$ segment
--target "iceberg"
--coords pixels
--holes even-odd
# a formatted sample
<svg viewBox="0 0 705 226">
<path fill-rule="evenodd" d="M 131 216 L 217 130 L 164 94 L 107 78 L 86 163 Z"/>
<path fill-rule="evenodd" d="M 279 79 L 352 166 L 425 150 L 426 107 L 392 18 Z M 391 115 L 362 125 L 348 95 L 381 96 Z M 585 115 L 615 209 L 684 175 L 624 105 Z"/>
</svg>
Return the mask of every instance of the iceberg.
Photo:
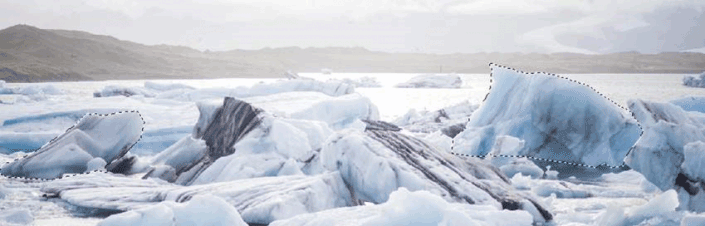
<svg viewBox="0 0 705 226">
<path fill-rule="evenodd" d="M 140 87 L 127 87 L 115 85 L 110 85 L 103 88 L 102 90 L 94 92 L 93 95 L 95 97 L 101 97 L 122 96 L 129 97 L 133 96 L 156 97 L 156 92 Z"/>
<path fill-rule="evenodd" d="M 38 150 L 26 157 L 2 166 L 0 173 L 7 176 L 50 179 L 59 178 L 68 173 L 84 173 L 88 168 L 88 163 L 95 158 L 101 158 L 108 164 L 117 164 L 121 161 L 115 161 L 124 157 L 131 148 L 141 137 L 144 123 L 139 113 L 135 111 L 117 112 L 108 115 L 90 114 L 85 116 L 64 133 L 47 143 Z"/>
<path fill-rule="evenodd" d="M 463 82 L 459 75 L 453 74 L 427 74 L 413 77 L 406 82 L 397 84 L 395 87 L 400 88 L 461 88 Z"/>
<path fill-rule="evenodd" d="M 536 222 L 548 221 L 552 219 L 552 215 L 529 195 L 515 191 L 509 184 L 509 180 L 496 168 L 475 159 L 464 160 L 447 153 L 439 151 L 422 140 L 395 131 L 375 130 L 362 131 L 353 129 L 346 129 L 338 132 L 331 137 L 321 151 L 321 162 L 326 169 L 339 172 L 351 191 L 353 200 L 378 204 L 388 201 L 391 193 L 403 186 L 411 191 L 426 190 L 450 202 L 489 205 L 499 208 L 511 210 L 523 209 L 531 212 Z"/>
<path fill-rule="evenodd" d="M 407 188 L 402 187 L 391 193 L 388 201 L 384 203 L 375 205 L 374 204 L 333 209 L 313 213 L 298 215 L 291 218 L 272 222 L 269 226 L 331 226 L 342 225 L 351 226 L 374 225 L 494 225 L 531 225 L 533 220 L 532 215 L 526 211 L 513 211 L 503 210 L 490 205 L 471 205 L 456 203 L 451 203 L 438 196 L 427 191 L 418 191 L 410 192 Z"/>
<path fill-rule="evenodd" d="M 446 135 L 450 137 L 454 137 L 464 129 L 468 119 L 479 106 L 471 104 L 468 100 L 434 111 L 423 111 L 419 112 L 413 109 L 409 110 L 405 115 L 394 120 L 393 123 L 403 128 L 412 132 L 429 133 L 441 130 Z"/>
<path fill-rule="evenodd" d="M 318 153 L 332 131 L 325 122 L 308 120 L 275 117 L 243 101 L 227 96 L 221 104 L 210 102 L 201 102 L 197 104 L 200 115 L 191 135 L 185 137 L 154 157 L 146 177 L 157 177 L 168 181 L 186 185 L 227 181 L 267 176 L 307 174 L 317 174 L 323 171 L 317 160 Z M 342 107 L 341 109 L 352 109 L 358 105 L 352 104 L 350 108 Z M 349 112 L 339 111 L 346 118 Z M 337 106 L 325 102 L 324 106 Z"/>
<path fill-rule="evenodd" d="M 483 103 L 471 116 L 465 130 L 455 137 L 453 151 L 460 154 L 475 156 L 485 156 L 491 151 L 497 137 L 507 135 L 524 141 L 524 147 L 515 154 L 529 157 L 538 165 L 544 167 L 549 163 L 560 162 L 553 167 L 564 176 L 579 175 L 586 175 L 616 168 L 622 165 L 624 157 L 639 137 L 641 132 L 636 120 L 627 111 L 604 97 L 591 88 L 575 81 L 544 73 L 532 73 L 528 74 L 505 67 L 491 64 L 492 86 Z M 543 159 L 550 161 L 539 161 Z"/>
<path fill-rule="evenodd" d="M 49 197 L 57 197 L 71 204 L 86 208 L 119 211 L 137 210 L 151 207 L 161 202 L 168 201 L 180 203 L 187 202 L 200 195 L 212 195 L 222 199 L 239 212 L 245 222 L 252 224 L 268 224 L 276 220 L 286 219 L 302 214 L 311 213 L 334 208 L 349 206 L 353 204 L 350 194 L 338 171 L 311 176 L 296 175 L 292 176 L 264 177 L 189 186 L 183 186 L 170 184 L 160 180 L 149 179 L 145 180 L 98 172 L 78 175 L 48 182 L 40 189 Z"/>
<path fill-rule="evenodd" d="M 682 108 L 683 110 L 688 111 L 695 111 L 703 113 L 705 113 L 705 96 L 688 96 L 678 99 L 669 101 L 671 103 Z"/>
<path fill-rule="evenodd" d="M 702 73 L 698 75 L 688 75 L 684 76 L 683 81 L 683 85 L 693 87 L 705 87 L 705 72 Z"/>
<path fill-rule="evenodd" d="M 704 212 L 705 208 L 702 204 L 705 200 L 703 189 L 703 177 L 700 167 L 700 161 L 705 161 L 701 142 L 705 142 L 705 114 L 697 112 L 687 112 L 675 105 L 668 103 L 656 103 L 637 99 L 628 101 L 629 107 L 644 128 L 644 133 L 625 159 L 627 165 L 642 174 L 651 182 L 662 190 L 674 189 L 679 193 L 678 197 L 682 208 L 693 211 Z"/>
</svg>

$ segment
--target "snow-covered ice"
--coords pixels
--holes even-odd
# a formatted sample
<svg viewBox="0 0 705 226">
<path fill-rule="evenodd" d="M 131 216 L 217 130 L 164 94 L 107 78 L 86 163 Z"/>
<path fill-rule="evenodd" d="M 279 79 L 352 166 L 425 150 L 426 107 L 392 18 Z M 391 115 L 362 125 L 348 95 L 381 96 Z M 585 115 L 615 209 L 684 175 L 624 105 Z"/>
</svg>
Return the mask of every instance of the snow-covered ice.
<svg viewBox="0 0 705 226">
<path fill-rule="evenodd" d="M 506 135 L 518 138 L 524 141 L 526 145 L 516 154 L 579 164 L 620 166 L 624 157 L 640 135 L 639 126 L 626 110 L 622 109 L 589 87 L 570 80 L 543 73 L 528 74 L 492 64 L 492 87 L 484 102 L 471 116 L 465 130 L 454 138 L 455 143 L 454 151 L 458 153 L 481 156 L 487 155 L 491 151 L 498 136 Z M 566 176 L 571 175 L 565 173 L 580 174 L 582 169 L 589 169 L 566 164 L 554 164 L 554 168 Z M 539 165 L 547 165 L 546 161 L 535 161 Z"/>
<path fill-rule="evenodd" d="M 397 84 L 395 87 L 400 88 L 461 88 L 463 84 L 462 80 L 459 75 L 453 74 L 426 74 L 422 75 L 419 75 L 410 79 L 406 82 Z"/>
</svg>

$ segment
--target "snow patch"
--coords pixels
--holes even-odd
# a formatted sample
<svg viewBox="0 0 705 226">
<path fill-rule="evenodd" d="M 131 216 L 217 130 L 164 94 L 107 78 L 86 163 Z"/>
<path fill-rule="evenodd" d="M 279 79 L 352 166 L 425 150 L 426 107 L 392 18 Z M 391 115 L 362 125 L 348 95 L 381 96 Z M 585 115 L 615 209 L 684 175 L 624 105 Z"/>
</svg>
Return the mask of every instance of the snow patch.
<svg viewBox="0 0 705 226">
<path fill-rule="evenodd" d="M 492 88 L 480 108 L 473 113 L 464 131 L 456 136 L 454 151 L 463 154 L 478 156 L 483 156 L 489 153 L 497 137 L 504 135 L 512 136 L 525 141 L 525 146 L 517 153 L 521 155 L 594 166 L 605 164 L 615 167 L 619 166 L 632 145 L 639 138 L 640 132 L 639 126 L 626 110 L 611 102 L 589 87 L 570 80 L 546 74 L 538 73 L 526 74 L 492 64 Z M 565 164 L 564 166 L 555 166 L 561 173 L 576 172 L 576 165 Z M 546 162 L 536 160 L 536 164 L 545 166 Z M 581 170 L 592 170 L 583 166 Z"/>
</svg>

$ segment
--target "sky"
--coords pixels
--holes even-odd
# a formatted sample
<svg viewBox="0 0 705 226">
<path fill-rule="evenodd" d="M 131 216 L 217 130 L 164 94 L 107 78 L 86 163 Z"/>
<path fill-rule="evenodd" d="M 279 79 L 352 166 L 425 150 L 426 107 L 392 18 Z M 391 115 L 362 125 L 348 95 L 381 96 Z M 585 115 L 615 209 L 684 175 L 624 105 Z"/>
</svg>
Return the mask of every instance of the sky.
<svg viewBox="0 0 705 226">
<path fill-rule="evenodd" d="M 297 46 L 302 48 L 315 47 L 360 47 L 375 51 L 449 54 L 453 53 L 506 52 L 540 53 L 571 52 L 592 54 L 633 51 L 652 53 L 705 48 L 705 19 L 703 12 L 705 0 L 554 0 L 295 0 L 77 0 L 0 0 L 0 29 L 19 24 L 25 24 L 45 29 L 80 30 L 149 45 L 164 44 L 186 46 L 200 50 L 223 51 L 238 49 L 249 50 Z"/>
</svg>

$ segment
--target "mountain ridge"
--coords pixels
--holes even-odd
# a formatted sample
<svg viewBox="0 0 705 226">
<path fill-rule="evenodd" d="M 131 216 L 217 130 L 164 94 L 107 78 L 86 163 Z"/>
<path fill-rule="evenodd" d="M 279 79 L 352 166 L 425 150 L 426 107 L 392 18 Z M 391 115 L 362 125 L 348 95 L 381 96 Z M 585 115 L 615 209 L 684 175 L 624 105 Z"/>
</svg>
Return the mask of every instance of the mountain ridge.
<svg viewBox="0 0 705 226">
<path fill-rule="evenodd" d="M 202 51 L 185 46 L 159 45 L 147 45 L 119 39 L 108 35 L 98 35 L 82 31 L 39 29 L 28 25 L 17 25 L 0 30 L 0 80 L 15 82 L 69 81 L 88 80 L 220 78 L 237 77 L 282 77 L 285 71 L 315 72 L 327 67 L 335 72 L 371 72 L 426 73 L 448 72 L 467 73 L 488 73 L 487 63 L 491 62 L 509 65 L 527 71 L 548 71 L 554 73 L 698 73 L 705 70 L 705 53 L 669 52 L 655 54 L 644 54 L 629 52 L 594 55 L 574 53 L 474 53 L 436 54 L 414 53 L 391 53 L 372 51 L 358 47 L 349 48 L 345 47 L 303 48 L 298 47 L 268 48 L 257 50 Z"/>
</svg>

